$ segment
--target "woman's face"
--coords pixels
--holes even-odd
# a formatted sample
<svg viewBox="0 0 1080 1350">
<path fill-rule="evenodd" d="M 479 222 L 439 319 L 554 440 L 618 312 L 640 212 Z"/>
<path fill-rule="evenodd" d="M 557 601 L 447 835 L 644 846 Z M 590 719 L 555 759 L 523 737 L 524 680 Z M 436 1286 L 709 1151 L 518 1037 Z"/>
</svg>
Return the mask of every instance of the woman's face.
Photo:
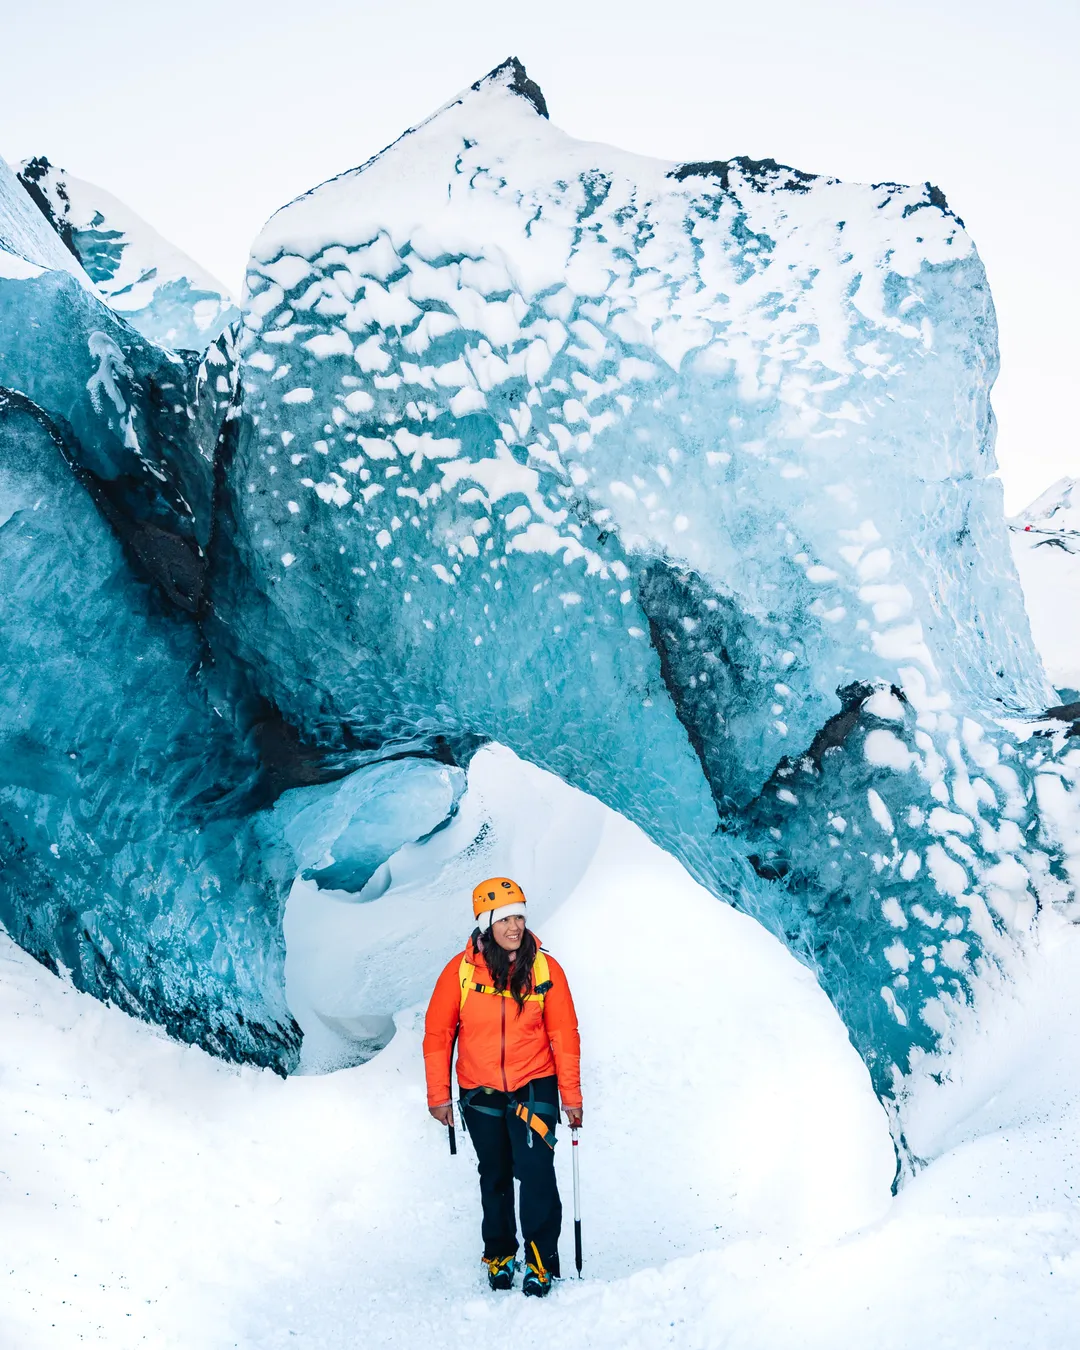
<svg viewBox="0 0 1080 1350">
<path fill-rule="evenodd" d="M 491 930 L 497 945 L 508 952 L 515 952 L 521 947 L 526 925 L 523 917 L 516 915 L 492 922 Z"/>
</svg>

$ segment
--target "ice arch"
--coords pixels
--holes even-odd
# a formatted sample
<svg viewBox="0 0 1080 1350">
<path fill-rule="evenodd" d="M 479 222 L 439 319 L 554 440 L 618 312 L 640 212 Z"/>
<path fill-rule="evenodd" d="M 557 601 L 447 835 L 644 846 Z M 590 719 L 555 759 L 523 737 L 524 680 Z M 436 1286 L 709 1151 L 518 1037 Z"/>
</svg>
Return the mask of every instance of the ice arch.
<svg viewBox="0 0 1080 1350">
<path fill-rule="evenodd" d="M 529 898 L 530 922 L 568 971 L 582 1023 L 591 1195 L 603 1194 L 604 1251 L 635 1268 L 714 1243 L 719 1215 L 728 1237 L 783 1233 L 788 1242 L 841 1233 L 878 1219 L 888 1204 L 895 1165 L 887 1118 L 835 1011 L 810 973 L 755 922 L 720 905 L 625 819 L 495 744 L 473 757 L 455 818 L 423 842 L 403 844 L 371 889 L 353 894 L 297 883 L 285 915 L 287 993 L 304 1033 L 300 1072 L 318 1072 L 363 1061 L 397 1030 L 406 1042 L 387 1049 L 383 1072 L 423 1111 L 417 1052 L 424 1005 L 438 972 L 471 930 L 469 892 L 478 875 L 507 872 L 522 880 Z M 663 1198 L 642 1222 L 639 1194 L 625 1182 L 646 1159 L 652 1194 Z"/>
<path fill-rule="evenodd" d="M 280 914 L 298 868 L 315 887 L 375 893 L 396 850 L 452 817 L 470 757 L 493 739 L 636 822 L 711 891 L 759 919 L 817 974 L 885 1095 L 1032 928 L 1038 906 L 1068 890 L 1075 768 L 1034 713 L 1053 700 L 1030 642 L 993 476 L 994 319 L 985 277 L 968 235 L 934 187 L 851 186 L 763 160 L 670 165 L 575 141 L 550 126 L 541 92 L 511 60 L 374 159 L 282 209 L 255 243 L 238 358 L 231 332 L 201 352 L 171 352 L 130 327 L 0 163 L 0 563 L 7 700 L 0 710 L 0 918 L 28 949 L 88 988 L 223 1054 L 292 1069 L 301 1038 L 284 998 Z"/>
<path fill-rule="evenodd" d="M 935 187 L 850 186 L 762 161 L 670 165 L 575 141 L 550 126 L 541 93 L 512 60 L 366 164 L 311 191 L 273 216 L 253 250 L 242 341 L 244 419 L 233 424 L 213 571 L 219 644 L 260 673 L 263 690 L 311 740 L 376 739 L 385 747 L 438 735 L 459 754 L 491 738 L 627 815 L 717 894 L 756 916 L 817 971 L 884 1092 L 972 994 L 985 962 L 1005 959 L 1055 885 L 1056 851 L 1040 839 L 1023 717 L 1053 701 L 1029 634 L 1000 511 L 989 395 L 997 360 L 992 306 L 978 254 Z"/>
<path fill-rule="evenodd" d="M 520 878 L 529 898 L 531 924 L 543 935 L 545 922 L 565 903 L 591 864 L 601 840 L 606 813 L 598 801 L 576 792 L 497 745 L 481 749 L 469 764 L 467 790 L 457 799 L 455 812 L 419 841 L 415 794 L 395 775 L 387 778 L 387 820 L 396 815 L 401 848 L 387 856 L 366 886 L 356 891 L 335 890 L 300 876 L 292 889 L 285 916 L 287 998 L 305 1033 L 300 1067 L 310 1073 L 362 1061 L 392 1036 L 394 1014 L 426 1000 L 443 965 L 463 944 L 472 928 L 469 895 L 480 876 L 504 874 Z M 447 771 L 417 764 L 413 774 L 431 781 Z"/>
</svg>

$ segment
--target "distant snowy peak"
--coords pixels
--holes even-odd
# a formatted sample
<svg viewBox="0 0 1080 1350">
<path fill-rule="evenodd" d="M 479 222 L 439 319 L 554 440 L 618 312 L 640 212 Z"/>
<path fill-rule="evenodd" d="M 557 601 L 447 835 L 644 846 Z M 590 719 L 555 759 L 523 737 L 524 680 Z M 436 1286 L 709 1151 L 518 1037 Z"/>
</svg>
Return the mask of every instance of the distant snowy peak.
<svg viewBox="0 0 1080 1350">
<path fill-rule="evenodd" d="M 1080 553 L 1080 479 L 1063 477 L 1050 486 L 1023 511 L 1009 522 L 1013 531 L 1028 532 L 1057 541 L 1058 546 L 1071 553 Z"/>
<path fill-rule="evenodd" d="M 1064 477 L 1056 482 L 1010 522 L 1013 555 L 1022 584 L 1034 639 L 1052 682 L 1067 703 L 1080 691 L 1080 479 Z"/>
<path fill-rule="evenodd" d="M 68 174 L 41 156 L 24 162 L 18 175 L 23 187 L 68 250 L 81 264 L 98 295 L 147 339 L 174 350 L 204 351 L 239 314 L 226 289 L 200 266 L 165 239 L 135 213 L 105 191 Z"/>
</svg>

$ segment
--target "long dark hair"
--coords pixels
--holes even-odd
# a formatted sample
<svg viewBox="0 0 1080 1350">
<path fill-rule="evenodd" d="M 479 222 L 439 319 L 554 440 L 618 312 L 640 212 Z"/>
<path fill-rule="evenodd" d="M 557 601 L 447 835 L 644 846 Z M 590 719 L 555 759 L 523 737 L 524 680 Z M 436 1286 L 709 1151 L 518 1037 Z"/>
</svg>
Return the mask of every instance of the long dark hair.
<svg viewBox="0 0 1080 1350">
<path fill-rule="evenodd" d="M 475 930 L 473 937 L 492 977 L 494 988 L 501 992 L 508 989 L 518 1007 L 519 1013 L 523 1008 L 526 997 L 531 992 L 533 964 L 538 950 L 538 944 L 533 934 L 526 928 L 520 945 L 512 962 L 511 953 L 499 946 L 490 928 L 485 931 Z"/>
</svg>

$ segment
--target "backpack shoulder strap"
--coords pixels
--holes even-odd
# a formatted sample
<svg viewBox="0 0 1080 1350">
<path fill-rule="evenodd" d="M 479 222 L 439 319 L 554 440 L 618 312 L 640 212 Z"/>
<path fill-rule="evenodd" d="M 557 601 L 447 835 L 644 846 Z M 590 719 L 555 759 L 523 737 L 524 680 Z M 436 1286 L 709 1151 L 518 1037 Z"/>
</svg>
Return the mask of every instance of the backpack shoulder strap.
<svg viewBox="0 0 1080 1350">
<path fill-rule="evenodd" d="M 544 995 L 549 991 L 553 983 L 550 974 L 550 967 L 545 952 L 540 948 L 536 954 L 533 966 L 533 995 L 543 1004 Z"/>
<path fill-rule="evenodd" d="M 475 966 L 468 961 L 467 951 L 462 957 L 459 967 L 459 977 L 460 993 L 459 1014 L 465 1003 L 467 996 L 475 981 Z"/>
<path fill-rule="evenodd" d="M 475 978 L 476 968 L 468 959 L 467 952 L 462 957 L 459 967 L 459 978 L 460 992 L 459 1015 L 471 990 L 482 993 L 499 994 L 503 997 L 511 997 L 508 991 L 498 991 L 491 987 L 477 984 Z M 535 1001 L 540 1003 L 542 1012 L 545 995 L 552 987 L 549 963 L 543 949 L 539 949 L 534 959 L 533 970 L 533 991 L 526 996 L 526 1001 Z"/>
</svg>

